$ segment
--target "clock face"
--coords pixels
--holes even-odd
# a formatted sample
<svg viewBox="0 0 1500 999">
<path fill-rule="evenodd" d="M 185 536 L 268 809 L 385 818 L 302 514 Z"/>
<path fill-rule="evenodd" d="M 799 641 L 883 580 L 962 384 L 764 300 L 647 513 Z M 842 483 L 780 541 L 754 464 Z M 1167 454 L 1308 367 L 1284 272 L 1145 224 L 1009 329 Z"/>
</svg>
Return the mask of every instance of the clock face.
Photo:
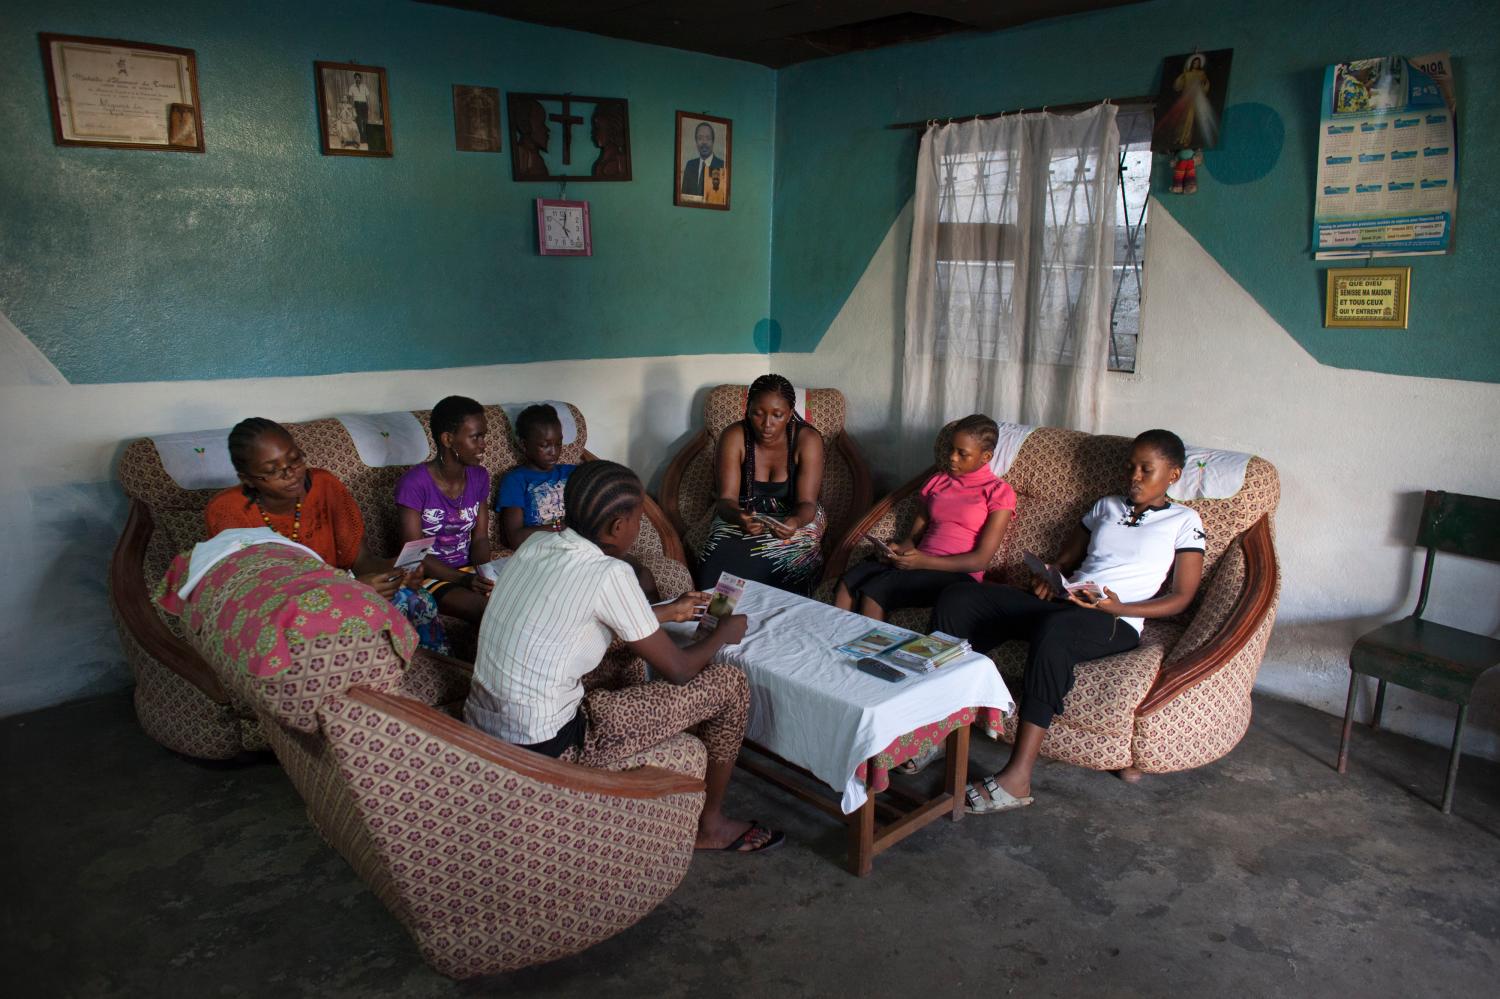
<svg viewBox="0 0 1500 999">
<path fill-rule="evenodd" d="M 547 254 L 591 255 L 591 241 L 588 229 L 587 202 L 554 202 L 540 201 L 538 215 L 541 252 Z"/>
</svg>

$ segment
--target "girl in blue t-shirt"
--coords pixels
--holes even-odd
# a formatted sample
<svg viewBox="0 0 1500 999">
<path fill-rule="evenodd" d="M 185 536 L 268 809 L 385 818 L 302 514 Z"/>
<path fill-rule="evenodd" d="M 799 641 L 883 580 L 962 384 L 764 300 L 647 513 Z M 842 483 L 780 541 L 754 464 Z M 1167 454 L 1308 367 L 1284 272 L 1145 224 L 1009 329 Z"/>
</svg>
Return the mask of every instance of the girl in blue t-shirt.
<svg viewBox="0 0 1500 999">
<path fill-rule="evenodd" d="M 578 466 L 558 463 L 562 445 L 562 426 L 558 413 L 551 405 L 537 404 L 524 409 L 516 420 L 516 431 L 526 462 L 507 473 L 502 479 L 495 503 L 495 510 L 501 520 L 501 535 L 508 548 L 517 549 L 526 538 L 539 531 L 559 532 L 564 526 L 564 489 L 568 476 Z"/>
<path fill-rule="evenodd" d="M 435 545 L 422 563 L 426 578 L 422 585 L 437 598 L 440 611 L 479 624 L 494 582 L 470 569 L 491 561 L 488 512 L 489 474 L 481 463 L 488 426 L 482 405 L 467 397 L 449 396 L 440 401 L 431 412 L 430 422 L 437 453 L 432 460 L 410 468 L 394 486 L 403 542 L 432 537 Z"/>
</svg>

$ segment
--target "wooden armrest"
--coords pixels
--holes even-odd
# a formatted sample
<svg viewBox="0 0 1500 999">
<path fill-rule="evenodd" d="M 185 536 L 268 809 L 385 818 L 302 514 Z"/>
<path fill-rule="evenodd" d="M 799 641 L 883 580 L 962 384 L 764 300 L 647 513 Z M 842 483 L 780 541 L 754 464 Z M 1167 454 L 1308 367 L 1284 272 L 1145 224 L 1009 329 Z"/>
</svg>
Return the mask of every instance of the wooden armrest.
<svg viewBox="0 0 1500 999">
<path fill-rule="evenodd" d="M 839 435 L 836 446 L 845 458 L 853 478 L 850 511 L 851 518 L 861 518 L 869 509 L 872 502 L 873 486 L 869 466 L 854 438 L 846 430 Z M 823 578 L 829 578 L 826 565 L 836 546 L 844 539 L 825 536 L 823 546 L 825 557 L 825 569 Z"/>
<path fill-rule="evenodd" d="M 575 791 L 627 798 L 657 798 L 672 794 L 704 792 L 706 786 L 701 779 L 656 766 L 645 766 L 626 771 L 609 771 L 561 761 L 503 742 L 419 702 L 364 686 L 357 686 L 348 691 L 349 698 L 421 729 L 458 748 L 530 779 Z"/>
<path fill-rule="evenodd" d="M 1280 584 L 1268 513 L 1250 527 L 1241 538 L 1246 560 L 1246 579 L 1244 588 L 1224 625 L 1194 653 L 1182 660 L 1163 667 L 1145 698 L 1136 710 L 1137 717 L 1151 714 L 1227 665 L 1248 643 L 1274 604 Z"/>
<path fill-rule="evenodd" d="M 825 564 L 823 580 L 839 579 L 847 572 L 849 559 L 861 539 L 893 509 L 913 493 L 919 490 L 937 469 L 934 464 L 873 506 L 844 533 Z"/>
<path fill-rule="evenodd" d="M 675 521 L 671 519 L 651 496 L 647 493 L 644 504 L 644 514 L 655 528 L 660 539 L 664 556 L 687 567 L 685 551 Z M 599 460 L 585 448 L 583 452 L 585 460 Z"/>
<path fill-rule="evenodd" d="M 131 499 L 126 525 L 111 557 L 109 580 L 110 594 L 122 622 L 145 652 L 188 681 L 216 703 L 227 704 L 231 700 L 204 659 L 167 627 L 156 612 L 144 575 L 144 560 L 155 523 L 149 508 L 139 500 Z"/>
<path fill-rule="evenodd" d="M 680 509 L 678 500 L 682 477 L 691 462 L 708 444 L 710 439 L 706 428 L 701 428 L 672 459 L 666 471 L 658 494 L 659 502 L 675 532 L 681 540 L 681 545 L 685 547 L 688 528 Z"/>
</svg>

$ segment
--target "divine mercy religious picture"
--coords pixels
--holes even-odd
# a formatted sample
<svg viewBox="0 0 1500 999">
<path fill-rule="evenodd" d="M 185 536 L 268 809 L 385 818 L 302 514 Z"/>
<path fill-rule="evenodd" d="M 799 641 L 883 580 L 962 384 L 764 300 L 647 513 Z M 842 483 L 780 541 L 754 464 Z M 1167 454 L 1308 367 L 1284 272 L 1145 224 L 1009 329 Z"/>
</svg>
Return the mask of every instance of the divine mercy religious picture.
<svg viewBox="0 0 1500 999">
<path fill-rule="evenodd" d="M 1201 150 L 1217 146 L 1225 102 L 1233 49 L 1221 49 L 1207 52 L 1200 51 L 1168 57 L 1163 62 L 1162 81 L 1157 100 L 1151 146 L 1153 152 L 1170 155 L 1184 149 Z"/>
<path fill-rule="evenodd" d="M 626 99 L 528 93 L 506 93 L 513 180 L 631 181 L 628 103 Z"/>
</svg>

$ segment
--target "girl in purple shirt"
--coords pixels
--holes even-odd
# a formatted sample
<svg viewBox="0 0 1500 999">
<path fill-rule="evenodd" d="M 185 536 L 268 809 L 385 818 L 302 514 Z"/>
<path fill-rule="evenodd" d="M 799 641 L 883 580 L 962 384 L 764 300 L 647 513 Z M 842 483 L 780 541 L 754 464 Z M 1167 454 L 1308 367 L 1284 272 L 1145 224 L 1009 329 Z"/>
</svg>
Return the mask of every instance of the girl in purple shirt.
<svg viewBox="0 0 1500 999">
<path fill-rule="evenodd" d="M 452 395 L 440 401 L 431 412 L 431 429 L 437 452 L 432 460 L 409 469 L 395 486 L 403 542 L 430 537 L 436 542 L 423 564 L 426 579 L 423 584 L 437 599 L 440 611 L 479 624 L 493 583 L 465 567 L 483 565 L 491 560 L 489 532 L 489 474 L 481 463 L 488 428 L 482 405 L 471 399 Z"/>
</svg>

